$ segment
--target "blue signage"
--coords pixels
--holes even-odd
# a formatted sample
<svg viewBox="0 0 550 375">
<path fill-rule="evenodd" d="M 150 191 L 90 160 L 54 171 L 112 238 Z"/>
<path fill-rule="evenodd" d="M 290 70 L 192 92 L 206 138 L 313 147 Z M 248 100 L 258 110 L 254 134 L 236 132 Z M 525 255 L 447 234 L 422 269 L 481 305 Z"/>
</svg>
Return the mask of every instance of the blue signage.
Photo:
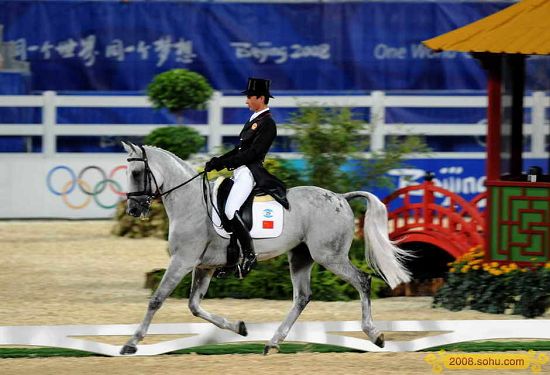
<svg viewBox="0 0 550 375">
<path fill-rule="evenodd" d="M 422 183 L 428 171 L 434 176 L 433 180 L 434 184 L 459 195 L 466 200 L 470 201 L 478 195 L 486 191 L 485 183 L 486 179 L 485 173 L 486 159 L 457 159 L 435 158 L 426 158 L 424 159 L 409 159 L 404 161 L 405 167 L 390 170 L 387 174 L 391 179 L 394 186 L 393 188 L 380 188 L 365 186 L 364 189 L 372 192 L 382 198 L 387 196 L 395 190 L 409 186 L 414 186 Z M 537 165 L 542 167 L 546 171 L 547 160 L 543 159 L 533 159 L 525 159 L 523 170 L 527 170 L 530 166 Z M 435 198 L 439 204 L 446 205 L 450 205 L 445 197 L 436 194 Z M 421 195 L 420 191 L 412 195 Z"/>
<path fill-rule="evenodd" d="M 0 6 L 0 24 L 4 24 L 4 40 L 16 43 L 17 58 L 31 63 L 33 90 L 143 90 L 156 74 L 174 68 L 185 68 L 204 74 L 216 90 L 241 90 L 248 76 L 270 77 L 273 81 L 273 90 L 354 90 L 485 89 L 486 77 L 478 62 L 467 54 L 452 52 L 434 53 L 423 46 L 422 41 L 481 18 L 512 4 L 504 1 L 459 1 L 455 2 L 411 1 L 288 3 L 145 2 L 92 1 L 1 1 Z M 528 86 L 537 90 L 530 82 L 549 87 L 548 58 L 539 58 L 529 62 Z"/>
</svg>

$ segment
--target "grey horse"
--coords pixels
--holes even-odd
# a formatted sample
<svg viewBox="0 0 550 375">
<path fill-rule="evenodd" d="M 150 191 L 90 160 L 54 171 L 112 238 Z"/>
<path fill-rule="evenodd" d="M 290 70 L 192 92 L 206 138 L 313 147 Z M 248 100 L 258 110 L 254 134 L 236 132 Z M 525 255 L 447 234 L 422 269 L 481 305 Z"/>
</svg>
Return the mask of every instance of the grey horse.
<svg viewBox="0 0 550 375">
<path fill-rule="evenodd" d="M 392 243 L 388 236 L 386 207 L 377 197 L 368 192 L 360 191 L 338 194 L 318 187 L 304 186 L 289 189 L 287 197 L 291 208 L 284 211 L 284 228 L 280 237 L 267 239 L 254 239 L 254 246 L 260 262 L 287 253 L 293 287 L 293 304 L 288 314 L 264 348 L 264 355 L 272 350 L 276 351 L 311 298 L 310 276 L 313 263 L 317 262 L 349 283 L 359 292 L 362 306 L 362 329 L 371 341 L 380 347 L 384 347 L 384 335 L 375 326 L 372 320 L 370 298 L 371 276 L 355 267 L 349 260 L 348 254 L 354 233 L 354 216 L 348 200 L 358 197 L 368 200 L 364 228 L 366 260 L 393 289 L 398 284 L 410 281 L 410 274 L 403 265 L 407 254 Z M 121 349 L 120 354 L 134 354 L 137 350 L 137 344 L 143 339 L 156 312 L 186 274 L 192 272 L 193 279 L 188 305 L 193 315 L 200 317 L 221 328 L 246 336 L 247 330 L 244 321 L 232 321 L 204 310 L 199 303 L 207 291 L 212 277 L 216 269 L 226 264 L 226 248 L 229 241 L 216 233 L 208 215 L 211 206 L 203 200 L 203 186 L 200 178 L 191 179 L 198 174 L 189 164 L 171 153 L 151 146 L 139 146 L 123 143 L 128 154 L 127 185 L 130 196 L 127 203 L 127 213 L 133 216 L 140 216 L 148 211 L 152 197 L 157 193 L 170 191 L 161 197 L 169 220 L 169 240 L 170 262 L 159 286 L 150 299 L 145 317 L 133 336 Z M 187 185 L 171 190 L 177 186 L 188 181 Z"/>
</svg>

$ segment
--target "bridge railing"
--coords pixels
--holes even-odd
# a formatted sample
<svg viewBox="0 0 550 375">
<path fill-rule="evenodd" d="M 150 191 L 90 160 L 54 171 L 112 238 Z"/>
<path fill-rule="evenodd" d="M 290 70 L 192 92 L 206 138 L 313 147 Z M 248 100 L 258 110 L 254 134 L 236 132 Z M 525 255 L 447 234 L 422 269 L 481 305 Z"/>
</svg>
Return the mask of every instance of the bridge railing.
<svg viewBox="0 0 550 375">
<path fill-rule="evenodd" d="M 278 95 L 274 108 L 297 108 L 304 105 L 313 105 L 331 107 L 361 107 L 369 109 L 371 127 L 370 134 L 372 151 L 384 150 L 387 136 L 396 135 L 419 134 L 429 136 L 484 136 L 487 130 L 482 117 L 478 123 L 447 123 L 443 124 L 406 122 L 398 124 L 385 122 L 388 108 L 424 108 L 428 109 L 449 108 L 486 108 L 487 100 L 485 95 L 455 95 L 423 94 L 397 95 L 390 92 L 374 91 L 367 95 L 294 95 L 290 93 Z M 0 136 L 38 136 L 42 138 L 42 155 L 52 156 L 57 153 L 57 137 L 62 136 L 143 136 L 163 124 L 84 124 L 68 124 L 58 125 L 58 108 L 152 108 L 146 96 L 60 95 L 52 91 L 47 91 L 39 95 L 8 95 L 0 96 L 0 107 L 24 108 L 37 107 L 41 109 L 41 122 L 36 124 L 24 124 L 0 123 Z M 243 124 L 224 124 L 224 110 L 230 108 L 240 108 L 244 106 L 243 97 L 215 92 L 207 107 L 207 123 L 190 125 L 208 139 L 207 152 L 214 152 L 222 143 L 223 137 L 237 135 Z M 524 98 L 525 107 L 531 110 L 530 123 L 525 124 L 524 134 L 531 137 L 530 149 L 523 154 L 528 158 L 546 158 L 545 141 L 550 133 L 549 128 L 544 125 L 548 122 L 547 115 L 550 105 L 550 97 L 543 92 L 534 92 Z M 484 152 L 432 152 L 430 157 L 453 158 L 484 158 Z M 292 129 L 280 128 L 279 135 L 286 136 L 292 134 Z M 284 153 L 282 157 L 297 157 L 296 153 Z"/>
<path fill-rule="evenodd" d="M 391 239 L 402 243 L 413 242 L 422 242 L 432 244 L 457 257 L 465 253 L 472 248 L 484 244 L 485 221 L 483 213 L 479 208 L 480 204 L 486 197 L 486 193 L 477 195 L 471 202 L 452 192 L 436 185 L 430 180 L 425 180 L 424 182 L 415 186 L 409 186 L 396 190 L 382 201 L 391 208 L 393 202 L 399 200 L 397 207 L 389 211 L 388 216 Z M 438 204 L 437 199 L 446 201 Z"/>
</svg>

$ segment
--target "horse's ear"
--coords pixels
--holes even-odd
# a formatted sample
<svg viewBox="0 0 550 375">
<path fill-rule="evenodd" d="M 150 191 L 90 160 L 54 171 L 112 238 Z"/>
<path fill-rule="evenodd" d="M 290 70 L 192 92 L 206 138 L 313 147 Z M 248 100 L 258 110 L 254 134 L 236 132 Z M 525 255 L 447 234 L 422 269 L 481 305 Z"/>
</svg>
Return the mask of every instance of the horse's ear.
<svg viewBox="0 0 550 375">
<path fill-rule="evenodd" d="M 127 153 L 136 152 L 136 150 L 132 144 L 131 143 L 127 143 L 123 141 L 121 141 L 122 144 L 124 148 Z"/>
<path fill-rule="evenodd" d="M 142 148 L 141 147 L 130 142 L 129 143 L 129 144 L 133 151 L 139 155 L 141 155 L 142 151 Z"/>
</svg>

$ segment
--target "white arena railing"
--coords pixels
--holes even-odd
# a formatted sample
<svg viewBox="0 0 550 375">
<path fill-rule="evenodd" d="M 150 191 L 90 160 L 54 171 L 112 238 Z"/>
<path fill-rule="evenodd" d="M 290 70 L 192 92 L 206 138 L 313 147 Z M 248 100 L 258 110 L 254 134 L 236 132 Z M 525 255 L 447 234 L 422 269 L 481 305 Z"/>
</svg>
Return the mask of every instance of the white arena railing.
<svg viewBox="0 0 550 375">
<path fill-rule="evenodd" d="M 427 320 L 413 321 L 375 321 L 376 326 L 383 332 L 414 332 L 421 337 L 410 340 L 398 341 L 388 340 L 384 348 L 379 348 L 367 339 L 366 334 L 363 338 L 346 336 L 347 332 L 362 332 L 361 321 L 298 322 L 293 326 L 286 338 L 286 342 L 302 342 L 333 345 L 368 352 L 412 352 L 445 345 L 482 340 L 507 339 L 550 339 L 549 324 L 545 320 L 524 319 L 526 320 L 445 320 L 435 321 Z M 67 325 L 45 326 L 0 326 L 0 345 L 11 346 L 24 345 L 73 349 L 110 356 L 118 356 L 122 345 L 114 345 L 95 341 L 93 337 L 114 336 L 131 336 L 138 326 L 134 325 Z M 210 323 L 166 323 L 151 325 L 147 336 L 164 335 L 171 335 L 175 337 L 153 344 L 138 345 L 137 356 L 152 356 L 203 345 L 245 342 L 267 342 L 276 330 L 280 323 L 247 323 L 248 333 L 246 337 L 219 328 Z M 183 339 L 181 335 L 189 336 Z"/>
<path fill-rule="evenodd" d="M 421 123 L 385 124 L 385 109 L 390 107 L 429 108 L 487 108 L 487 97 L 480 95 L 397 95 L 374 90 L 370 95 L 352 95 L 318 96 L 310 95 L 290 96 L 278 96 L 274 108 L 297 108 L 304 105 L 313 105 L 327 107 L 360 107 L 369 108 L 372 128 L 371 145 L 373 151 L 384 150 L 386 136 L 417 134 L 429 136 L 484 136 L 486 132 L 486 125 L 482 118 L 479 123 L 469 124 L 433 124 Z M 51 157 L 56 155 L 56 136 L 144 136 L 162 124 L 84 124 L 65 124 L 57 126 L 57 109 L 65 107 L 80 108 L 150 108 L 151 105 L 146 96 L 74 95 L 60 95 L 52 91 L 47 91 L 40 95 L 8 95 L 0 96 L 0 107 L 41 107 L 42 124 L 10 124 L 0 123 L 0 136 L 42 136 L 42 156 Z M 189 125 L 208 138 L 208 152 L 213 152 L 222 145 L 223 136 L 236 136 L 242 128 L 242 124 L 223 124 L 223 109 L 228 108 L 244 108 L 243 96 L 224 95 L 220 92 L 215 92 L 207 107 L 207 124 Z M 550 97 L 543 92 L 537 91 L 524 98 L 524 106 L 531 109 L 531 123 L 524 124 L 524 134 L 531 137 L 530 150 L 523 153 L 525 158 L 546 158 L 545 141 L 550 133 L 546 116 L 550 103 Z M 485 158 L 485 152 L 431 152 L 430 157 L 455 159 L 474 158 Z M 279 135 L 286 136 L 291 135 L 292 129 L 280 126 Z M 299 156 L 295 153 L 282 153 L 278 156 L 293 158 Z M 5 153 L 0 156 L 13 155 Z M 29 153 L 15 154 L 21 156 Z"/>
</svg>

